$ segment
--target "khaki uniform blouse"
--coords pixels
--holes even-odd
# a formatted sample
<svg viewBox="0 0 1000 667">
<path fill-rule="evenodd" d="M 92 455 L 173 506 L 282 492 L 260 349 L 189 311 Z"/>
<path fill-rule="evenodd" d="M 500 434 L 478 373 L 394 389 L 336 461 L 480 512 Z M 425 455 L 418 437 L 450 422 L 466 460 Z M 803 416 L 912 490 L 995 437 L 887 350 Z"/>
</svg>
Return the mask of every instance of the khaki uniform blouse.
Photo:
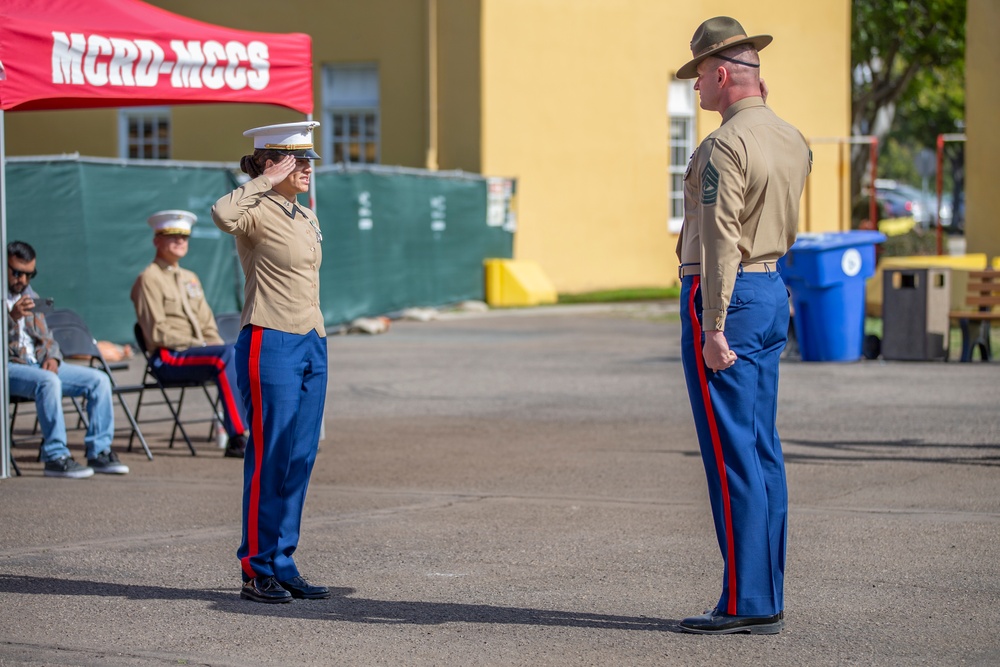
<svg viewBox="0 0 1000 667">
<path fill-rule="evenodd" d="M 252 324 L 293 334 L 305 334 L 314 329 L 321 337 L 326 335 L 319 297 L 319 270 L 322 259 L 322 236 L 316 216 L 310 209 L 289 201 L 271 189 L 272 185 L 268 176 L 261 175 L 218 200 L 212 209 L 213 222 L 223 231 L 235 236 L 238 252 L 245 276 L 245 301 L 240 325 Z"/>
<path fill-rule="evenodd" d="M 811 170 L 811 152 L 802 134 L 793 126 L 779 118 L 758 96 L 735 101 L 724 113 L 722 125 L 701 143 L 691 158 L 685 178 L 685 219 L 677 249 L 681 263 L 700 263 L 704 330 L 724 330 L 726 314 L 739 266 L 775 261 L 784 255 L 795 240 L 798 223 L 799 205 L 806 178 Z"/>
<path fill-rule="evenodd" d="M 195 273 L 179 267 L 173 267 L 157 257 L 137 278 L 131 290 L 131 295 L 138 321 L 143 332 L 147 349 L 151 351 L 160 348 L 182 350 L 198 346 L 223 344 L 211 309 L 206 300 L 198 277 Z"/>
</svg>

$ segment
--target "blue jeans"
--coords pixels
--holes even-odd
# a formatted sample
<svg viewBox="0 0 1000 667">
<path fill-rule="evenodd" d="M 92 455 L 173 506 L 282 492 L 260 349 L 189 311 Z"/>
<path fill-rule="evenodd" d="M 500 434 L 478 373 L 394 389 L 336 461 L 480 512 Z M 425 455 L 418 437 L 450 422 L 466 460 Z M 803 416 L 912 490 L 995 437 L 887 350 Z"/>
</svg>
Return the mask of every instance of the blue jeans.
<svg viewBox="0 0 1000 667">
<path fill-rule="evenodd" d="M 43 437 L 41 457 L 44 462 L 69 456 L 62 402 L 63 397 L 85 397 L 88 416 L 88 427 L 85 437 L 86 458 L 93 458 L 110 449 L 114 432 L 114 420 L 110 380 L 104 372 L 91 368 L 63 362 L 58 366 L 58 374 L 42 369 L 38 364 L 31 365 L 8 362 L 9 391 L 11 395 L 34 400 Z"/>
</svg>

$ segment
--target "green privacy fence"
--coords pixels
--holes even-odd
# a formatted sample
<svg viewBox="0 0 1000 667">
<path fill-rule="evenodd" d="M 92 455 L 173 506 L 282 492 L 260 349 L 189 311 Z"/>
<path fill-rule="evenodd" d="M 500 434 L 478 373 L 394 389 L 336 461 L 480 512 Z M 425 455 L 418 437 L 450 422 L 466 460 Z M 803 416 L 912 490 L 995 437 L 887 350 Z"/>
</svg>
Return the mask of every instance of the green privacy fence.
<svg viewBox="0 0 1000 667">
<path fill-rule="evenodd" d="M 488 257 L 512 257 L 512 234 L 501 227 L 487 225 L 487 182 L 481 177 L 428 177 L 425 173 L 320 171 L 317 181 L 317 212 L 324 230 L 324 257 L 321 275 L 321 296 L 327 322 L 342 322 L 361 315 L 384 313 L 415 305 L 437 305 L 468 299 L 484 299 L 483 260 Z"/>
<path fill-rule="evenodd" d="M 36 248 L 38 275 L 31 283 L 40 295 L 53 298 L 55 307 L 73 308 L 85 318 L 96 338 L 130 343 L 135 315 L 128 295 L 135 278 L 153 258 L 152 233 L 145 221 L 150 214 L 161 209 L 186 209 L 198 215 L 188 254 L 181 264 L 199 274 L 212 309 L 217 313 L 237 311 L 241 308 L 243 279 L 233 239 L 218 230 L 210 220 L 211 204 L 236 186 L 232 165 L 213 163 L 150 163 L 78 158 L 14 158 L 7 163 L 7 240 L 24 240 Z M 483 297 L 483 258 L 512 256 L 513 235 L 488 206 L 488 179 L 464 174 L 443 174 L 397 169 L 346 170 L 334 167 L 317 170 L 316 177 L 317 213 L 322 226 L 324 259 L 320 274 L 322 307 L 327 325 L 334 326 L 361 316 L 382 314 L 413 306 L 434 306 Z"/>
</svg>

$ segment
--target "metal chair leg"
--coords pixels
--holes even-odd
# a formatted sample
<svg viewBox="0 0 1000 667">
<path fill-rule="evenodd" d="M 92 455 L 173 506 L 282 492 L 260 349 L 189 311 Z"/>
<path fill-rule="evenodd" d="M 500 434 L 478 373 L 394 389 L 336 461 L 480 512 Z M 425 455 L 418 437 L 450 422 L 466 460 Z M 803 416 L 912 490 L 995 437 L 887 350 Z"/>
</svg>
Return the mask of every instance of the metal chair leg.
<svg viewBox="0 0 1000 667">
<path fill-rule="evenodd" d="M 177 408 L 175 409 L 166 392 L 165 388 L 161 387 L 161 391 L 169 409 L 174 418 L 174 426 L 168 446 L 172 448 L 175 440 L 176 432 L 179 430 L 187 445 L 192 455 L 198 455 L 194 447 L 180 420 L 180 414 L 183 407 L 183 403 L 185 392 L 185 388 L 181 387 Z"/>
<path fill-rule="evenodd" d="M 968 319 L 960 319 L 959 324 L 961 332 L 962 344 L 960 359 L 961 362 L 971 362 L 972 360 L 973 345 L 970 328 L 970 324 Z"/>
<path fill-rule="evenodd" d="M 131 451 L 133 437 L 137 435 L 148 460 L 153 460 L 153 456 L 143 435 L 138 425 L 136 418 L 132 413 L 121 393 L 117 394 L 121 406 L 130 424 L 132 431 L 129 442 L 129 451 Z"/>
</svg>

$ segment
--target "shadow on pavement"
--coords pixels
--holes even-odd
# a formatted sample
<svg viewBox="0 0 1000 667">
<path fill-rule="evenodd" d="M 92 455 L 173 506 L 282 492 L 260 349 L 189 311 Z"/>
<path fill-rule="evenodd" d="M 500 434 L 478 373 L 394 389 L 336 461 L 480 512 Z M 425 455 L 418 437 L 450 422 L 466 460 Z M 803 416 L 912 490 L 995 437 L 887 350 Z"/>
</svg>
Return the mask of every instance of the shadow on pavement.
<svg viewBox="0 0 1000 667">
<path fill-rule="evenodd" d="M 809 453 L 792 452 L 784 451 L 785 463 L 829 463 L 852 462 L 903 461 L 920 463 L 951 464 L 981 466 L 1000 466 L 1000 445 L 981 444 L 928 443 L 918 439 L 884 440 L 859 440 L 851 441 L 839 440 L 825 441 L 782 438 L 783 445 L 794 445 L 815 450 Z M 940 456 L 920 455 L 921 451 L 933 450 L 967 450 L 969 455 Z M 982 452 L 990 452 L 996 455 L 981 455 Z"/>
<path fill-rule="evenodd" d="M 136 585 L 80 580 L 0 574 L 0 592 L 36 595 L 118 597 L 137 600 L 202 600 L 210 603 L 217 611 L 372 624 L 397 624 L 430 625 L 450 623 L 471 623 L 552 626 L 620 630 L 679 632 L 678 621 L 642 616 L 638 617 L 474 604 L 375 600 L 349 597 L 356 590 L 351 588 L 332 588 L 333 597 L 327 600 L 297 601 L 287 604 L 264 605 L 238 599 L 237 590 L 227 591 Z"/>
</svg>

